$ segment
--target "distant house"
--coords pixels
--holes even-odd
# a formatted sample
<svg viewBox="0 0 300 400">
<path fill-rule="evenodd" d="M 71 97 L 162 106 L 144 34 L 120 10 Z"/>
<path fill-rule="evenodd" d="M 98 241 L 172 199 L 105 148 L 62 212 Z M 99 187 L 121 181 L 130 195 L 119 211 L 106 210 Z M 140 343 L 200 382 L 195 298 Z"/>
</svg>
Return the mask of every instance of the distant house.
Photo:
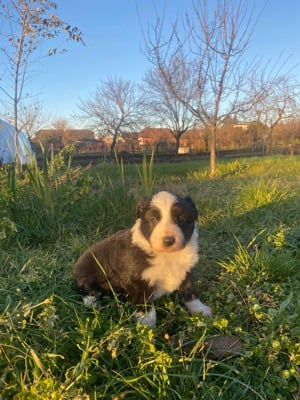
<svg viewBox="0 0 300 400">
<path fill-rule="evenodd" d="M 88 139 L 83 139 L 76 142 L 75 143 L 76 147 L 76 151 L 79 153 L 87 153 L 100 152 L 104 152 L 105 150 L 105 144 L 102 139 L 94 139 L 96 138 L 91 139 L 87 138 Z"/>
<path fill-rule="evenodd" d="M 238 129 L 240 129 L 244 131 L 248 130 L 251 125 L 253 125 L 253 122 L 239 122 L 241 123 L 237 123 L 233 124 L 233 128 Z"/>
<path fill-rule="evenodd" d="M 129 153 L 134 153 L 140 149 L 138 138 L 139 138 L 139 132 L 125 132 L 120 134 L 118 141 L 116 146 L 117 152 L 124 151 L 131 152 Z"/>
<path fill-rule="evenodd" d="M 168 151 L 174 148 L 175 144 L 175 140 L 171 133 L 170 129 L 166 128 L 157 128 L 145 127 L 140 133 L 138 137 L 139 149 L 144 150 L 151 149 L 155 147 L 156 149 Z"/>
<path fill-rule="evenodd" d="M 154 148 L 158 151 L 174 152 L 176 148 L 176 142 L 174 137 L 171 132 L 169 128 L 153 128 L 147 127 L 142 130 L 138 138 L 139 146 L 141 150 Z M 205 130 L 199 129 L 194 128 L 187 131 L 183 134 L 180 140 L 180 146 L 177 153 L 182 154 L 196 152 L 206 151 L 208 146 L 207 141 Z"/>
<path fill-rule="evenodd" d="M 205 129 L 193 128 L 185 132 L 180 141 L 181 145 L 180 150 L 179 148 L 179 153 L 195 153 L 205 151 L 209 150 L 208 149 L 208 140 L 207 133 Z"/>
<path fill-rule="evenodd" d="M 71 144 L 75 144 L 77 152 L 95 152 L 103 150 L 103 144 L 102 140 L 97 140 L 94 134 L 91 130 L 85 129 L 42 129 L 37 131 L 33 140 L 33 142 L 37 144 L 41 143 L 48 150 L 51 146 L 55 151 L 59 151 L 67 145 Z"/>
</svg>

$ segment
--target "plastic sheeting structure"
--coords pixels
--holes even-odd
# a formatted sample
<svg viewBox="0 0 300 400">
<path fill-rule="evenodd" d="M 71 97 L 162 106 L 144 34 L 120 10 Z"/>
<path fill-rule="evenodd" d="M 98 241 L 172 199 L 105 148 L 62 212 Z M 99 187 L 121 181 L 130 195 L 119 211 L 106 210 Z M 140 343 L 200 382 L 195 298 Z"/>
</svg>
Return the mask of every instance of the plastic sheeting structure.
<svg viewBox="0 0 300 400">
<path fill-rule="evenodd" d="M 8 123 L 0 119 L 0 164 L 12 163 L 15 159 L 16 151 L 15 153 L 14 136 L 14 127 Z M 19 160 L 22 165 L 29 163 L 33 156 L 33 155 L 30 143 L 27 137 L 24 133 L 20 131 L 18 137 L 19 151 Z"/>
</svg>

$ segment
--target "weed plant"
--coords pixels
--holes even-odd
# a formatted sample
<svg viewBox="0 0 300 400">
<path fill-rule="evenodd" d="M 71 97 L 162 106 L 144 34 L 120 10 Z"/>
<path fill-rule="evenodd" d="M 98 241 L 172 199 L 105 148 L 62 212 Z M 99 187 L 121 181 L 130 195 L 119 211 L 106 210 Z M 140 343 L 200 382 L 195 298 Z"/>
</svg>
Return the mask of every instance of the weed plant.
<svg viewBox="0 0 300 400">
<path fill-rule="evenodd" d="M 86 399 L 132 399 L 274 400 L 299 400 L 300 374 L 300 206 L 300 157 L 274 157 L 227 160 L 219 163 L 217 178 L 209 179 L 207 162 L 156 164 L 154 160 L 135 166 L 120 163 L 102 164 L 90 169 L 72 168 L 69 148 L 66 154 L 44 156 L 42 166 L 30 165 L 21 178 L 8 166 L 2 167 L 0 177 L 0 399 Z M 213 307 L 214 318 L 210 320 L 200 316 L 191 316 L 178 303 L 176 296 L 162 299 L 157 303 L 158 325 L 152 329 L 135 323 L 132 307 L 115 297 L 103 299 L 100 309 L 86 310 L 75 291 L 72 269 L 77 258 L 90 244 L 119 229 L 130 226 L 134 222 L 136 198 L 161 188 L 192 196 L 199 210 L 200 256 L 197 274 L 200 298 Z M 222 334 L 239 336 L 244 347 L 240 355 L 219 360 L 211 359 L 204 345 L 209 339 Z"/>
</svg>

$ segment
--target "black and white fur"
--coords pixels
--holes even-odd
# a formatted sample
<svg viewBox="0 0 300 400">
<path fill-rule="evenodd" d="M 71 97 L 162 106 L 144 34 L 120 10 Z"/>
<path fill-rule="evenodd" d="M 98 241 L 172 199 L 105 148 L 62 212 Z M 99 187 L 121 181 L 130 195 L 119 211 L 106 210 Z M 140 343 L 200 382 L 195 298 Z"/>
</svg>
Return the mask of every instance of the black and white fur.
<svg viewBox="0 0 300 400">
<path fill-rule="evenodd" d="M 200 301 L 196 294 L 193 283 L 192 270 L 198 260 L 198 248 L 197 209 L 190 197 L 182 198 L 162 190 L 149 199 L 139 202 L 137 209 L 137 220 L 131 229 L 120 231 L 94 245 L 81 256 L 75 266 L 74 271 L 78 288 L 83 297 L 85 305 L 90 306 L 97 303 L 98 297 L 112 291 L 124 294 L 131 303 L 137 306 L 136 317 L 139 322 L 152 326 L 156 324 L 156 313 L 154 305 L 154 301 L 162 296 L 178 291 L 182 302 L 191 313 L 201 313 L 207 316 L 211 316 L 211 309 Z"/>
</svg>

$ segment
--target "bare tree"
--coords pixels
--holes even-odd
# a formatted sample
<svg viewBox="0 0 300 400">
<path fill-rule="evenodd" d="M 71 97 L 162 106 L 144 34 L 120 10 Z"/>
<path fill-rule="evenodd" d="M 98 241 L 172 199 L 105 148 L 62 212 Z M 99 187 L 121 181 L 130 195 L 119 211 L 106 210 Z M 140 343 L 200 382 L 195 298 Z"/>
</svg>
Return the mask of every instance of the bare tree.
<svg viewBox="0 0 300 400">
<path fill-rule="evenodd" d="M 247 116 L 257 121 L 264 127 L 262 140 L 263 144 L 263 151 L 269 153 L 273 151 L 274 147 L 274 137 L 273 135 L 275 127 L 284 120 L 293 118 L 297 113 L 298 109 L 297 104 L 297 99 L 299 99 L 300 90 L 300 84 L 288 73 L 284 75 L 277 75 L 271 76 L 264 74 L 260 81 L 256 81 L 252 83 L 253 95 L 253 106 Z M 258 83 L 258 89 L 256 86 Z"/>
<path fill-rule="evenodd" d="M 184 133 L 196 125 L 194 124 L 196 123 L 194 114 L 175 96 L 167 83 L 164 76 L 158 67 L 148 70 L 144 79 L 145 85 L 144 89 L 146 92 L 147 98 L 150 99 L 150 108 L 153 112 L 154 117 L 156 124 L 157 122 L 162 126 L 168 128 L 175 139 L 176 145 L 175 151 L 177 154 L 180 146 L 180 140 Z M 171 64 L 169 65 L 169 69 L 172 70 L 173 82 L 173 86 L 176 86 L 176 92 L 180 93 L 180 97 L 187 99 L 190 97 L 190 88 L 187 84 L 187 75 L 189 71 L 184 69 L 179 56 L 171 60 Z"/>
<path fill-rule="evenodd" d="M 41 103 L 37 100 L 33 100 L 35 101 L 28 103 L 28 102 L 20 104 L 19 110 L 18 125 L 19 129 L 25 133 L 29 139 L 33 138 L 35 134 L 43 125 L 47 124 L 47 118 L 44 113 Z"/>
<path fill-rule="evenodd" d="M 245 84 L 248 80 L 249 74 L 253 72 L 253 68 L 242 61 L 245 54 L 255 27 L 254 12 L 250 10 L 246 0 L 216 0 L 214 10 L 208 0 L 193 0 L 193 15 L 187 15 L 185 21 L 175 21 L 169 34 L 165 39 L 164 34 L 165 20 L 158 15 L 155 23 L 145 37 L 146 54 L 148 59 L 160 72 L 170 93 L 179 101 L 210 131 L 210 175 L 215 176 L 216 169 L 217 129 L 229 116 L 235 115 L 249 105 L 245 95 L 246 91 Z M 188 97 L 178 89 L 171 66 L 179 54 L 180 58 L 177 68 L 190 73 L 180 75 L 186 79 L 185 86 L 189 88 Z M 180 30 L 181 25 L 185 25 L 184 34 Z"/>
<path fill-rule="evenodd" d="M 19 105 L 18 110 L 18 129 L 24 133 L 30 140 L 34 135 L 43 125 L 47 125 L 48 119 L 44 113 L 42 105 L 38 99 L 34 99 L 31 103 L 29 100 L 24 101 Z M 13 125 L 14 123 L 14 117 L 9 110 L 7 112 L 3 112 L 3 118 L 7 121 Z"/>
<path fill-rule="evenodd" d="M 27 81 L 29 72 L 33 62 L 37 56 L 37 49 L 41 47 L 41 44 L 57 37 L 62 33 L 66 33 L 69 39 L 82 42 L 82 34 L 76 27 L 72 27 L 67 23 L 61 20 L 56 13 L 57 7 L 56 3 L 51 0 L 0 0 L 1 36 L 1 43 L 0 47 L 1 59 L 4 70 L 0 84 L 0 88 L 12 107 L 12 112 L 14 123 L 14 141 L 16 156 L 15 160 L 17 167 L 19 162 L 18 157 L 19 110 L 19 106 L 24 97 L 24 91 Z M 59 51 L 55 48 L 48 49 L 48 55 L 56 54 Z"/>
<path fill-rule="evenodd" d="M 62 117 L 55 118 L 52 122 L 52 126 L 54 129 L 61 130 L 66 130 L 70 128 L 72 128 L 71 127 L 67 118 L 62 116 Z"/>
<path fill-rule="evenodd" d="M 297 145 L 297 142 L 299 146 L 300 140 L 300 111 L 298 108 L 298 112 L 294 114 L 294 118 L 288 121 L 285 127 L 285 132 L 283 133 L 284 137 L 285 140 L 283 141 L 285 145 L 289 148 L 291 156 L 292 155 L 294 155 L 295 149 Z"/>
<path fill-rule="evenodd" d="M 145 103 L 143 95 L 139 94 L 135 84 L 131 81 L 120 78 L 109 78 L 101 83 L 89 100 L 80 100 L 78 107 L 82 114 L 80 118 L 88 121 L 89 125 L 100 133 L 108 134 L 112 137 L 111 152 L 113 152 L 119 137 L 121 133 L 127 132 L 131 130 L 136 130 L 143 125 L 145 114 Z"/>
</svg>

